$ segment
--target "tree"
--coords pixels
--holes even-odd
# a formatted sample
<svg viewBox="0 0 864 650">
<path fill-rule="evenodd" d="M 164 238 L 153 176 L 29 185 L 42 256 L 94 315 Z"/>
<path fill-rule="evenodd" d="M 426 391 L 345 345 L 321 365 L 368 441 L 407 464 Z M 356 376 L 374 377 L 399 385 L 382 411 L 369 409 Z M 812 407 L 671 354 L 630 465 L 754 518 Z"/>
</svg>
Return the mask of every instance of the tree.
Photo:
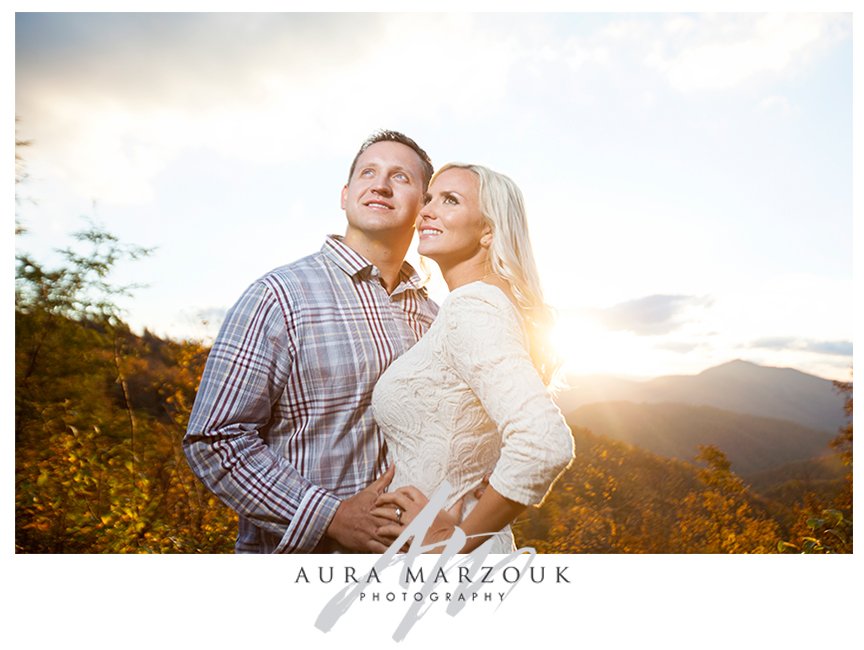
<svg viewBox="0 0 864 650">
<path fill-rule="evenodd" d="M 779 552 L 812 553 L 853 553 L 853 524 L 852 520 L 853 480 L 853 383 L 834 381 L 835 388 L 844 396 L 844 412 L 848 419 L 846 424 L 840 428 L 838 435 L 832 440 L 829 446 L 836 452 L 847 469 L 843 488 L 828 505 L 814 495 L 809 497 L 803 507 L 798 509 L 798 520 L 792 531 L 791 538 L 796 541 L 779 541 L 778 546 Z"/>
<path fill-rule="evenodd" d="M 117 263 L 151 254 L 147 248 L 124 244 L 98 224 L 89 223 L 87 228 L 74 234 L 75 244 L 60 251 L 62 263 L 51 269 L 25 252 L 16 253 L 16 550 L 20 552 L 101 552 L 230 551 L 237 517 L 203 490 L 186 463 L 180 445 L 207 351 L 198 343 L 163 341 L 147 333 L 141 338 L 131 332 L 115 302 L 119 296 L 130 295 L 136 286 L 116 286 L 109 278 Z M 16 181 L 25 177 L 16 167 Z M 15 232 L 26 233 L 19 223 Z"/>
<path fill-rule="evenodd" d="M 717 553 L 765 553 L 774 551 L 779 534 L 777 524 L 764 513 L 757 511 L 752 498 L 742 480 L 731 471 L 731 465 L 724 453 L 713 445 L 701 446 L 696 460 L 707 464 L 699 473 L 703 488 L 692 492 L 682 502 L 678 521 L 679 543 L 678 552 Z"/>
<path fill-rule="evenodd" d="M 838 435 L 830 442 L 830 447 L 837 452 L 847 469 L 844 489 L 838 496 L 835 502 L 836 508 L 851 516 L 852 508 L 853 489 L 852 484 L 853 476 L 853 382 L 846 382 L 834 381 L 835 388 L 844 396 L 844 412 L 847 418 L 847 423 L 840 429 Z"/>
</svg>

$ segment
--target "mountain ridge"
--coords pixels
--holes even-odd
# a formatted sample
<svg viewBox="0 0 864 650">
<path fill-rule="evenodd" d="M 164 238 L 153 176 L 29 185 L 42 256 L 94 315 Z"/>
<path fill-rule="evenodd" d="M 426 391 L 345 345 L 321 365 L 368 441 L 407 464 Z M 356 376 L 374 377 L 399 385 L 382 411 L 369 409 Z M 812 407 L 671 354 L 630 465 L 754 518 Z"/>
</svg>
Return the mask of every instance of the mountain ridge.
<svg viewBox="0 0 864 650">
<path fill-rule="evenodd" d="M 622 401 L 587 404 L 567 413 L 567 421 L 572 426 L 585 428 L 597 434 L 634 445 L 659 455 L 692 462 L 702 445 L 714 445 L 726 454 L 735 472 L 742 476 L 763 472 L 794 462 L 804 461 L 825 453 L 834 434 L 811 429 L 790 421 L 722 410 L 712 406 L 669 403 L 635 403 Z"/>
<path fill-rule="evenodd" d="M 599 375 L 571 377 L 569 388 L 561 392 L 557 399 L 560 408 L 566 415 L 585 405 L 606 402 L 629 402 L 637 404 L 666 403 L 712 407 L 731 412 L 790 421 L 807 428 L 834 433 L 844 424 L 843 398 L 836 389 L 832 381 L 791 368 L 768 367 L 737 359 L 708 369 L 694 375 L 670 375 L 642 381 Z"/>
</svg>

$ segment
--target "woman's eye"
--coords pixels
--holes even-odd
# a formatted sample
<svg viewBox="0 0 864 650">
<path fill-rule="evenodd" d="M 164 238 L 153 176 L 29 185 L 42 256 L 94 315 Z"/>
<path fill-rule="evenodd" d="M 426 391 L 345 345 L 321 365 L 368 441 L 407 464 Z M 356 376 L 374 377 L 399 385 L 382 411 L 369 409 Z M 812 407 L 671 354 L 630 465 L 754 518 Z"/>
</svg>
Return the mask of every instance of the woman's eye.
<svg viewBox="0 0 864 650">
<path fill-rule="evenodd" d="M 452 195 L 448 195 L 443 198 L 443 203 L 451 205 L 458 205 L 458 200 L 454 197 Z"/>
</svg>

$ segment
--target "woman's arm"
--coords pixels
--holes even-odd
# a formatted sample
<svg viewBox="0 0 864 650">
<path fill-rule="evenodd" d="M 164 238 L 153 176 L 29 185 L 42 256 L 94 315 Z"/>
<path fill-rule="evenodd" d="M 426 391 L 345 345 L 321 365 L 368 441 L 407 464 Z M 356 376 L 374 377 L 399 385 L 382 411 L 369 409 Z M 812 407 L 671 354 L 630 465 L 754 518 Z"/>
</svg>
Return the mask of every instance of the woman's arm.
<svg viewBox="0 0 864 650">
<path fill-rule="evenodd" d="M 536 370 L 530 357 L 520 322 L 508 299 L 497 289 L 490 288 L 481 294 L 466 293 L 451 302 L 449 313 L 444 325 L 443 359 L 468 386 L 501 435 L 501 453 L 490 478 L 490 486 L 500 495 L 516 503 L 532 505 L 541 503 L 552 484 L 573 458 L 573 441 L 570 429 Z"/>
<path fill-rule="evenodd" d="M 502 495 L 489 485 L 484 492 L 482 496 L 460 526 L 469 538 L 461 552 L 466 553 L 472 551 L 486 541 L 490 536 L 483 534 L 497 532 L 512 522 L 527 506 L 512 500 Z M 482 535 L 477 537 L 472 535 Z"/>
<path fill-rule="evenodd" d="M 477 534 L 482 536 L 469 539 L 462 551 L 472 550 L 513 520 L 527 505 L 540 503 L 557 477 L 572 459 L 573 441 L 569 428 L 534 367 L 527 350 L 520 324 L 505 296 L 464 294 L 453 297 L 439 318 L 444 318 L 444 344 L 441 351 L 442 358 L 471 390 L 501 435 L 501 453 L 484 494 L 463 523 L 442 510 L 425 538 L 433 542 L 448 539 L 457 523 L 469 535 Z M 403 531 L 397 520 L 406 523 L 422 509 L 426 502 L 425 497 L 405 488 L 381 496 L 373 513 L 388 519 L 394 523 L 384 527 L 394 539 Z M 396 506 L 403 512 L 400 518 L 395 513 Z"/>
</svg>

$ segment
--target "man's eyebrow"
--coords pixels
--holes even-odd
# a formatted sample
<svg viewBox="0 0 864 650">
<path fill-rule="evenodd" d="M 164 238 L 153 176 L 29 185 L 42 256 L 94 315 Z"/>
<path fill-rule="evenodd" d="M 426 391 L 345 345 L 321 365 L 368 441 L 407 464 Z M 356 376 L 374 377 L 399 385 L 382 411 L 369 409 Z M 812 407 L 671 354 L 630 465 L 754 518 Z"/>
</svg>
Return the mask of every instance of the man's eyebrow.
<svg viewBox="0 0 864 650">
<path fill-rule="evenodd" d="M 402 172 L 407 174 L 408 175 L 413 177 L 413 175 L 409 169 L 404 167 L 400 165 L 397 165 L 392 168 L 392 172 Z"/>
</svg>

